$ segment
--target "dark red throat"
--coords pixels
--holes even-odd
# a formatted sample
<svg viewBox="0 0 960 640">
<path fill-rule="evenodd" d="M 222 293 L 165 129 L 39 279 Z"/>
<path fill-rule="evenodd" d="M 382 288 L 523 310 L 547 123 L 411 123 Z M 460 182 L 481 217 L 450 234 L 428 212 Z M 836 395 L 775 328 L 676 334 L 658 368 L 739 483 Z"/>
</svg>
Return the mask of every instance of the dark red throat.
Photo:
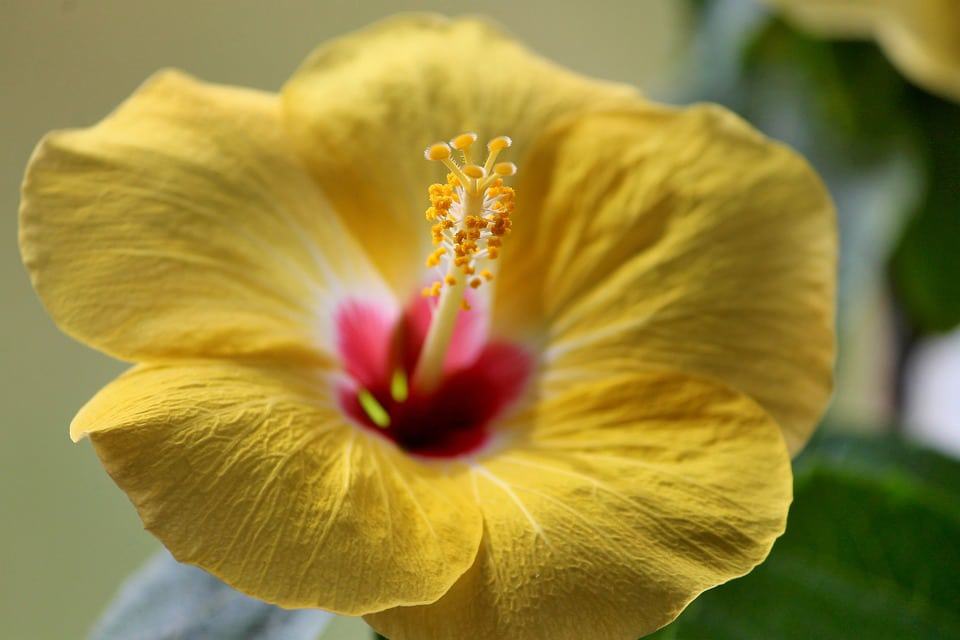
<svg viewBox="0 0 960 640">
<path fill-rule="evenodd" d="M 357 422 L 391 440 L 408 452 L 428 457 L 455 457 L 475 451 L 488 441 L 492 422 L 520 395 L 532 369 L 532 358 L 524 349 L 512 344 L 486 340 L 485 313 L 474 303 L 474 309 L 460 313 L 443 369 L 443 377 L 437 388 L 429 393 L 410 386 L 406 397 L 394 398 L 392 383 L 398 371 L 410 381 L 432 317 L 431 300 L 418 296 L 399 315 L 368 301 L 351 300 L 344 302 L 337 311 L 336 324 L 340 354 L 349 379 L 337 389 L 342 408 Z M 365 390 L 373 396 L 389 417 L 389 425 L 379 427 L 360 401 L 359 394 Z"/>
</svg>

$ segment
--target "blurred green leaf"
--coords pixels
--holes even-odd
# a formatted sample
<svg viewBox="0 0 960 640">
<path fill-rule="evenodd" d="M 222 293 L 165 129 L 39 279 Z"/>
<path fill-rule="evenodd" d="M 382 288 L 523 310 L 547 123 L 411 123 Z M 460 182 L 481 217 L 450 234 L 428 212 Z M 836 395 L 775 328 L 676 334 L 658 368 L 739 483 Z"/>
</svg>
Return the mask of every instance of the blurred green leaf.
<svg viewBox="0 0 960 640">
<path fill-rule="evenodd" d="M 748 575 L 701 595 L 678 620 L 653 636 L 659 640 L 846 639 L 960 638 L 960 584 L 955 575 L 960 563 L 960 512 L 958 505 L 960 465 L 941 456 L 888 441 L 827 438 L 798 461 L 795 495 L 786 534 L 777 542 L 768 560 Z"/>
<path fill-rule="evenodd" d="M 960 325 L 960 212 L 952 207 L 939 209 L 928 208 L 910 220 L 893 255 L 892 264 L 894 282 L 901 302 L 909 314 L 912 323 L 921 333 L 936 333 L 950 331 Z"/>
<path fill-rule="evenodd" d="M 891 144 L 908 134 L 912 125 L 906 113 L 904 98 L 910 88 L 879 48 L 870 42 L 826 40 L 798 31 L 779 18 L 767 20 L 744 47 L 742 61 L 746 82 L 770 83 L 771 77 L 780 74 L 796 74 L 807 89 L 804 96 L 823 125 L 825 138 L 831 140 L 847 154 L 862 162 L 869 162 L 878 150 L 890 150 Z"/>
<path fill-rule="evenodd" d="M 882 479 L 892 476 L 905 476 L 909 482 L 922 486 L 928 500 L 939 500 L 958 510 L 960 503 L 960 462 L 934 451 L 908 442 L 897 436 L 867 437 L 845 434 L 829 433 L 827 429 L 821 429 L 795 463 L 797 474 L 802 477 L 807 469 L 823 466 L 838 467 L 849 473 Z"/>
<path fill-rule="evenodd" d="M 906 226 L 892 257 L 892 275 L 897 294 L 915 329 L 924 333 L 949 331 L 960 325 L 960 106 L 916 90 L 908 102 L 909 108 L 920 129 L 918 144 L 924 160 L 926 183 L 925 194 L 913 216 Z"/>
<path fill-rule="evenodd" d="M 126 582 L 90 635 L 91 640 L 267 640 L 315 640 L 332 618 L 332 614 L 317 610 L 287 610 L 244 596 L 200 569 L 178 563 L 165 551 L 155 556 Z"/>
</svg>

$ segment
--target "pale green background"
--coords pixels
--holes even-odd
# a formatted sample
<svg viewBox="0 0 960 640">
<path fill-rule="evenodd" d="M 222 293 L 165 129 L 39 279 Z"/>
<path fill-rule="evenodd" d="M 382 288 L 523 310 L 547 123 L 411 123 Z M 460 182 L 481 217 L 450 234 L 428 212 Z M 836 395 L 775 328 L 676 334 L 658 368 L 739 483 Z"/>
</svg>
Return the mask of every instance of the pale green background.
<svg viewBox="0 0 960 640">
<path fill-rule="evenodd" d="M 66 427 L 76 409 L 124 366 L 62 336 L 44 313 L 21 266 L 16 245 L 16 215 L 21 174 L 34 145 L 48 129 L 89 125 L 102 117 L 156 69 L 172 65 L 209 80 L 276 90 L 315 44 L 401 9 L 436 9 L 449 14 L 483 10 L 542 53 L 582 72 L 638 84 L 655 91 L 669 81 L 669 64 L 681 50 L 679 0 L 536 2 L 506 1 L 482 3 L 406 2 L 182 1 L 0 0 L 0 209 L 3 213 L 0 249 L 0 388 L 3 422 L 0 431 L 0 637 L 4 640 L 81 639 L 124 576 L 157 547 L 120 491 L 108 480 L 87 443 L 72 445 Z"/>
</svg>

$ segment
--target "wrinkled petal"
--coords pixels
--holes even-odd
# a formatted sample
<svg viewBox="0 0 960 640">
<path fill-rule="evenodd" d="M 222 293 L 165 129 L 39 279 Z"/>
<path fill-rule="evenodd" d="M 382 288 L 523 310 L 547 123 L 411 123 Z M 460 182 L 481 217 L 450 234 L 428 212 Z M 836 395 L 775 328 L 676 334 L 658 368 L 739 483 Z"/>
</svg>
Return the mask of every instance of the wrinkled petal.
<svg viewBox="0 0 960 640">
<path fill-rule="evenodd" d="M 699 106 L 682 110 L 654 107 L 582 117 L 555 133 L 535 152 L 520 188 L 513 233 L 505 245 L 494 304 L 495 331 L 507 335 L 523 332 L 545 335 L 545 387 L 558 389 L 582 377 L 648 368 L 676 370 L 714 378 L 752 397 L 780 423 L 791 451 L 798 451 L 811 433 L 831 393 L 834 346 L 833 326 L 836 258 L 835 214 L 829 197 L 817 176 L 799 156 L 762 136 L 721 107 Z"/>
<path fill-rule="evenodd" d="M 955 0 L 767 0 L 782 8 L 787 16 L 803 28 L 828 37 L 873 37 L 897 66 L 918 85 L 960 102 L 960 3 Z"/>
<path fill-rule="evenodd" d="M 775 538 L 782 533 L 791 496 L 790 461 L 777 425 L 751 399 L 713 383 L 676 374 L 638 373 L 583 383 L 546 399 L 516 419 L 517 428 L 530 428 L 524 441 L 473 466 L 469 482 L 485 521 L 485 534 L 475 565 L 440 601 L 427 606 L 396 608 L 366 617 L 370 624 L 393 640 L 515 639 L 534 640 L 633 640 L 669 622 L 700 592 L 748 571 L 766 556 Z"/>
<path fill-rule="evenodd" d="M 181 561 L 199 565 L 248 595 L 286 607 L 317 607 L 354 616 L 390 607 L 436 601 L 474 561 L 483 529 L 478 509 L 457 484 L 457 472 L 418 463 L 376 435 L 346 422 L 335 403 L 329 383 L 312 370 L 272 369 L 215 363 L 136 367 L 100 392 L 76 417 L 70 431 L 75 438 L 89 434 L 103 465 L 136 506 L 145 526 Z"/>
<path fill-rule="evenodd" d="M 438 16 L 406 16 L 393 18 L 322 46 L 306 61 L 282 91 L 289 128 L 320 184 L 398 293 L 404 296 L 419 286 L 425 257 L 430 248 L 430 236 L 422 215 L 427 206 L 426 187 L 447 173 L 440 164 L 424 161 L 423 150 L 429 144 L 468 130 L 479 133 L 478 160 L 486 157 L 485 141 L 496 135 L 513 135 L 515 145 L 502 156 L 523 166 L 526 149 L 552 120 L 584 109 L 636 99 L 632 88 L 589 80 L 557 67 L 528 51 L 480 19 L 451 20 Z"/>
<path fill-rule="evenodd" d="M 334 215 L 283 134 L 276 95 L 203 84 L 173 71 L 153 77 L 114 113 L 92 128 L 51 133 L 38 147 L 26 172 L 21 213 L 21 251 L 37 290 L 55 321 L 70 335 L 117 357 L 138 360 L 200 355 L 277 354 L 316 358 L 316 350 L 329 351 L 329 315 L 319 313 L 348 286 L 390 294 Z"/>
</svg>

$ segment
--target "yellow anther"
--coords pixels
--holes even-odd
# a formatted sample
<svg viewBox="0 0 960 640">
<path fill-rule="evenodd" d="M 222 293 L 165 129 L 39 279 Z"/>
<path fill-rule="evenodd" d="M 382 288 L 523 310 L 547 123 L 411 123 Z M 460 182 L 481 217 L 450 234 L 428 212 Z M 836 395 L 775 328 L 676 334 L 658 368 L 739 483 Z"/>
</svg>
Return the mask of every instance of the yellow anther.
<svg viewBox="0 0 960 640">
<path fill-rule="evenodd" d="M 480 272 L 481 278 L 482 276 L 485 280 L 489 281 L 493 280 L 494 276 L 489 270 L 485 269 L 484 269 Z"/>
<path fill-rule="evenodd" d="M 487 195 L 492 198 L 500 195 L 504 193 L 503 180 L 499 177 L 494 177 L 489 183 L 487 190 Z"/>
<path fill-rule="evenodd" d="M 435 297 L 439 296 L 442 288 L 442 282 L 438 281 L 434 281 L 430 286 L 423 288 L 422 293 L 423 297 Z"/>
<path fill-rule="evenodd" d="M 474 278 L 469 282 L 470 287 L 475 289 L 482 285 L 482 281 L 480 278 Z"/>
<path fill-rule="evenodd" d="M 447 285 L 454 286 L 457 284 L 457 279 L 452 275 L 448 274 L 444 279 Z"/>
<path fill-rule="evenodd" d="M 451 148 L 446 142 L 439 142 L 429 146 L 424 153 L 426 159 L 433 161 L 441 161 L 450 158 L 451 154 Z"/>
<path fill-rule="evenodd" d="M 517 172 L 517 166 L 511 162 L 501 162 L 494 165 L 494 173 L 502 177 L 507 177 L 515 175 Z"/>
<path fill-rule="evenodd" d="M 493 152 L 498 152 L 510 147 L 512 144 L 512 139 L 507 136 L 499 136 L 489 141 L 487 145 L 488 151 Z"/>
<path fill-rule="evenodd" d="M 439 266 L 441 256 L 446 253 L 446 248 L 440 247 L 428 255 L 426 262 L 426 267 L 434 267 Z"/>
<path fill-rule="evenodd" d="M 468 301 L 466 299 L 462 299 L 460 306 L 460 309 L 464 311 L 470 311 L 472 308 Z"/>
<path fill-rule="evenodd" d="M 487 176 L 487 171 L 482 167 L 478 165 L 467 165 L 462 168 L 463 173 L 468 177 L 475 179 L 481 179 Z"/>
<path fill-rule="evenodd" d="M 460 151 L 469 149 L 472 144 L 476 142 L 478 135 L 473 132 L 465 132 L 453 138 L 449 144 L 455 149 Z"/>
</svg>

